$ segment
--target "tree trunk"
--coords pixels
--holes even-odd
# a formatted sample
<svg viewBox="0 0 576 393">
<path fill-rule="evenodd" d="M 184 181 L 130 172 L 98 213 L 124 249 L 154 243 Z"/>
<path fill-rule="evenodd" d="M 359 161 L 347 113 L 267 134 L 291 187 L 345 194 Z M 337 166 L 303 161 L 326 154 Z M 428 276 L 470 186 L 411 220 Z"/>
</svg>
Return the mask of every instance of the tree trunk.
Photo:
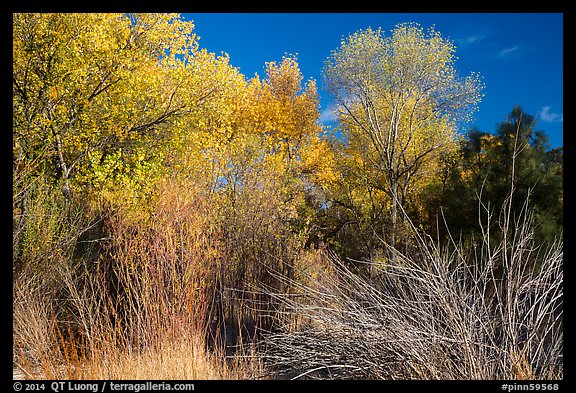
<svg viewBox="0 0 576 393">
<path fill-rule="evenodd" d="M 53 133 L 55 137 L 57 153 L 58 153 L 59 163 L 62 170 L 62 176 L 63 184 L 61 190 L 63 195 L 67 201 L 69 200 L 71 195 L 71 191 L 69 181 L 69 177 L 70 169 L 65 162 L 62 150 L 62 145 L 59 133 L 52 129 Z"/>
<path fill-rule="evenodd" d="M 392 187 L 392 199 L 391 224 L 391 230 L 389 238 L 390 239 L 389 246 L 389 258 L 392 263 L 395 261 L 396 233 L 397 229 L 398 215 L 398 202 L 399 204 L 398 198 L 397 191 L 396 187 Z"/>
</svg>

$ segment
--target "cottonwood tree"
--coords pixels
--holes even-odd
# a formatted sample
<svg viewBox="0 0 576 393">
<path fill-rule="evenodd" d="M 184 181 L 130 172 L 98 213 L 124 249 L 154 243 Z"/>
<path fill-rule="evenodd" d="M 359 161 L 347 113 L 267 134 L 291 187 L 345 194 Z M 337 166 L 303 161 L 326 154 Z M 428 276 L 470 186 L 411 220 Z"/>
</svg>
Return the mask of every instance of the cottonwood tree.
<svg viewBox="0 0 576 393">
<path fill-rule="evenodd" d="M 483 87 L 479 75 L 473 73 L 466 77 L 460 77 L 455 67 L 455 46 L 431 27 L 426 33 L 417 23 L 399 24 L 392 32 L 392 36 L 385 36 L 382 30 L 367 29 L 359 31 L 342 40 L 340 47 L 332 53 L 325 63 L 324 74 L 326 86 L 338 105 L 339 121 L 343 134 L 353 148 L 348 154 L 359 156 L 363 162 L 368 163 L 374 176 L 370 180 L 371 186 L 385 192 L 391 200 L 390 207 L 391 225 L 390 234 L 386 237 L 391 246 L 395 247 L 398 224 L 399 210 L 404 209 L 410 190 L 422 176 L 432 172 L 431 168 L 436 165 L 441 155 L 456 148 L 455 135 L 459 123 L 470 118 L 482 96 Z"/>
<path fill-rule="evenodd" d="M 165 125 L 194 106 L 205 93 L 190 91 L 191 77 L 195 68 L 196 36 L 192 33 L 193 23 L 183 21 L 175 14 L 13 14 L 13 113 L 14 161 L 32 161 L 41 155 L 48 173 L 54 178 L 61 179 L 63 194 L 70 195 L 72 177 L 79 167 L 103 164 L 107 157 L 121 155 L 120 148 L 133 148 L 136 142 L 146 138 L 158 138 Z"/>
</svg>

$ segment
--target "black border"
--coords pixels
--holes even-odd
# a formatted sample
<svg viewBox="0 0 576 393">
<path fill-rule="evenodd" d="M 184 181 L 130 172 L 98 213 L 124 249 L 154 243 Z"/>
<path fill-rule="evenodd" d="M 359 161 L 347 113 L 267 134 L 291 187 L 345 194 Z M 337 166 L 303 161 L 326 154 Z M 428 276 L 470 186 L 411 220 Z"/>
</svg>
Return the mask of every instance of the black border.
<svg viewBox="0 0 576 393">
<path fill-rule="evenodd" d="M 548 13 L 563 13 L 569 11 L 571 0 L 526 1 L 518 0 L 486 1 L 414 0 L 406 1 L 390 0 L 357 2 L 359 1 L 338 2 L 304 1 L 232 2 L 176 0 L 168 2 L 148 2 L 129 0 L 122 1 L 100 0 L 101 1 L 71 2 L 33 1 L 16 1 L 11 3 L 12 12 L 131 12 L 174 12 L 253 13 L 267 13 L 271 12 L 294 13 L 310 12 L 315 13 L 419 13 L 521 13 L 525 12 Z"/>
<path fill-rule="evenodd" d="M 457 13 L 562 13 L 564 18 L 564 48 L 572 49 L 564 59 L 564 106 L 573 109 L 564 111 L 564 144 L 564 183 L 564 192 L 568 195 L 564 213 L 569 220 L 573 193 L 570 186 L 574 153 L 572 149 L 575 129 L 574 124 L 575 95 L 574 76 L 576 68 L 570 56 L 576 47 L 574 40 L 576 36 L 573 1 L 550 0 L 539 2 L 512 0 L 496 2 L 468 2 L 412 0 L 403 2 L 345 3 L 271 3 L 232 3 L 179 1 L 167 3 L 145 4 L 141 1 L 117 1 L 79 2 L 59 4 L 46 1 L 40 2 L 13 1 L 9 6 L 11 12 L 2 14 L 5 42 L 4 53 L 12 53 L 11 39 L 12 12 L 110 12 L 114 11 L 167 12 L 215 12 L 238 13 L 250 12 L 257 13 L 271 12 L 318 13 Z M 256 381 L 193 381 L 196 391 L 200 392 L 217 389 L 244 389 L 254 391 L 268 391 L 279 388 L 315 390 L 347 389 L 399 391 L 414 389 L 425 389 L 461 392 L 466 389 L 477 388 L 487 392 L 504 391 L 501 384 L 544 383 L 559 384 L 559 390 L 564 390 L 575 379 L 570 372 L 572 364 L 572 348 L 570 332 L 574 331 L 571 315 L 571 285 L 565 285 L 564 290 L 568 312 L 564 313 L 565 332 L 569 332 L 565 337 L 564 355 L 565 373 L 563 381 L 281 381 L 268 380 Z M 8 292 L 2 297 L 2 305 L 11 322 L 12 279 L 9 284 L 1 286 Z M 5 179 L 10 179 L 11 145 L 8 141 L 2 144 L 8 151 L 0 156 L 5 161 L 1 167 L 6 169 Z M 12 364 L 9 347 L 12 342 L 12 335 L 4 334 L 1 354 L 6 357 L 6 366 Z M 564 268 L 569 281 L 573 275 L 574 259 L 570 245 Z M 1 214 L 5 216 L 6 228 L 10 228 L 10 194 L 6 191 L 6 209 L 0 209 Z M 565 219 L 564 238 L 571 244 L 571 221 Z M 49 393 L 51 381 L 20 381 L 23 385 L 34 384 L 43 384 Z M 5 375 L 6 382 L 1 384 L 14 392 L 14 382 L 11 376 Z M 5 278 L 12 278 L 11 265 L 4 260 Z M 5 94 L 10 94 L 9 77 L 4 77 Z M 3 56 L 6 68 L 11 67 L 9 56 Z M 10 99 L 4 101 L 7 112 L 11 110 Z M 184 383 L 191 381 L 164 381 L 169 384 Z M 3 136 L 10 138 L 6 128 Z M 147 381 L 116 381 L 139 383 Z M 8 375 L 10 367 L 5 367 Z"/>
</svg>

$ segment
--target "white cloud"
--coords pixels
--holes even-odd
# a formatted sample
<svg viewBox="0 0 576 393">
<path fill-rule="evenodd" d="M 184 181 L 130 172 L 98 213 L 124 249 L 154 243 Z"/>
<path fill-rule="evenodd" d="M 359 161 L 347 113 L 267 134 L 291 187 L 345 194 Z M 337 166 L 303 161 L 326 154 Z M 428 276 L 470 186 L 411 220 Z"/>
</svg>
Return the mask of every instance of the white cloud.
<svg viewBox="0 0 576 393">
<path fill-rule="evenodd" d="M 545 122 L 563 122 L 563 114 L 561 113 L 556 113 L 550 112 L 551 107 L 549 106 L 544 106 L 540 112 L 539 115 L 541 120 Z"/>
<path fill-rule="evenodd" d="M 334 106 L 328 106 L 328 107 L 324 109 L 321 113 L 319 117 L 319 120 L 324 123 L 329 123 L 334 122 L 338 119 L 337 118 L 336 110 Z"/>
<path fill-rule="evenodd" d="M 473 35 L 470 35 L 465 37 L 457 38 L 455 40 L 461 47 L 465 47 L 473 44 L 478 43 L 483 40 L 489 36 L 489 34 L 477 34 Z"/>
<path fill-rule="evenodd" d="M 515 46 L 508 48 L 503 49 L 499 51 L 496 55 L 497 58 L 504 59 L 509 59 L 518 55 L 521 48 L 521 45 L 515 45 Z"/>
</svg>

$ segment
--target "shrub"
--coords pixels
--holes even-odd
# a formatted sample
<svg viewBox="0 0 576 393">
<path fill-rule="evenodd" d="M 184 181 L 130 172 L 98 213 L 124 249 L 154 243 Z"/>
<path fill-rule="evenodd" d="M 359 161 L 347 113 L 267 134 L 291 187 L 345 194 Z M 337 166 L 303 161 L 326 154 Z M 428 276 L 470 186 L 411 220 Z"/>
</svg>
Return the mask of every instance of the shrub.
<svg viewBox="0 0 576 393">
<path fill-rule="evenodd" d="M 539 249 L 534 241 L 533 215 L 524 210 L 511 232 L 512 222 L 505 223 L 500 241 L 495 245 L 488 232 L 469 251 L 461 244 L 441 245 L 417 234 L 418 248 L 408 256 L 397 251 L 395 260 L 373 267 L 380 272 L 375 278 L 369 279 L 353 273 L 336 256 L 331 256 L 336 272 L 316 281 L 316 285 L 299 285 L 299 296 L 291 296 L 281 293 L 272 293 L 293 315 L 307 318 L 307 323 L 296 330 L 288 326 L 281 332 L 268 336 L 261 350 L 267 363 L 282 378 L 396 379 L 555 379 L 563 376 L 562 307 L 563 283 L 562 261 L 563 257 L 562 242 L 558 241 L 546 250 Z"/>
</svg>

